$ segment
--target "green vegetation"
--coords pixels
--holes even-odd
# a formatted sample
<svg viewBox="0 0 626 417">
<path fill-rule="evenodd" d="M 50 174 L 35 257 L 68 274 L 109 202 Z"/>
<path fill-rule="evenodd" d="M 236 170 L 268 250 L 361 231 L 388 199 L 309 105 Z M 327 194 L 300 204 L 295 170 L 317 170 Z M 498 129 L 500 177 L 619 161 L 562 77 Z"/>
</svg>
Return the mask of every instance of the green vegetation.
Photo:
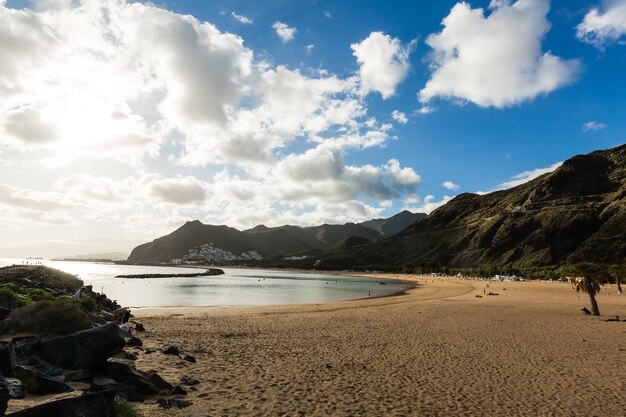
<svg viewBox="0 0 626 417">
<path fill-rule="evenodd" d="M 11 324 L 14 331 L 20 331 L 38 333 L 66 334 L 86 329 L 88 325 L 85 312 L 79 304 L 63 299 L 59 299 L 54 301 L 48 300 L 37 301 L 12 311 L 7 319 Z"/>
<path fill-rule="evenodd" d="M 113 407 L 113 417 L 143 417 L 143 414 L 133 406 L 126 400 L 120 397 L 116 396 L 114 400 Z"/>
</svg>

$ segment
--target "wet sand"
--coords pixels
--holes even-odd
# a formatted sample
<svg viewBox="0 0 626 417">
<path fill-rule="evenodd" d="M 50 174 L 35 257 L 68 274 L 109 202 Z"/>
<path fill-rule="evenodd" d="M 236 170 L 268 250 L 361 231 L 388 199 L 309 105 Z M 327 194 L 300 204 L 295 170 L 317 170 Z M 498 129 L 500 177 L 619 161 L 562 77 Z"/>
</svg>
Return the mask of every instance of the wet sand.
<svg viewBox="0 0 626 417">
<path fill-rule="evenodd" d="M 623 416 L 626 409 L 626 322 L 605 322 L 614 315 L 626 318 L 626 294 L 617 297 L 614 286 L 597 296 L 602 316 L 598 318 L 582 314 L 579 308 L 590 305 L 586 295 L 578 296 L 567 284 L 543 282 L 492 283 L 487 289 L 484 282 L 449 278 L 411 277 L 419 286 L 404 295 L 324 304 L 244 308 L 148 309 L 136 312 L 147 331 L 140 334 L 146 348 L 156 352 L 141 355 L 136 364 L 140 370 L 155 370 L 171 383 L 178 383 L 184 375 L 199 380 L 196 391 L 190 389 L 184 398 L 193 402 L 190 408 L 162 410 L 150 399 L 138 406 L 146 416 L 328 415 L 339 416 L 481 415 L 498 416 L 540 415 Z M 169 345 L 179 346 L 181 353 L 196 356 L 196 364 L 160 352 Z M 475 298 L 486 290 L 500 295 Z"/>
</svg>

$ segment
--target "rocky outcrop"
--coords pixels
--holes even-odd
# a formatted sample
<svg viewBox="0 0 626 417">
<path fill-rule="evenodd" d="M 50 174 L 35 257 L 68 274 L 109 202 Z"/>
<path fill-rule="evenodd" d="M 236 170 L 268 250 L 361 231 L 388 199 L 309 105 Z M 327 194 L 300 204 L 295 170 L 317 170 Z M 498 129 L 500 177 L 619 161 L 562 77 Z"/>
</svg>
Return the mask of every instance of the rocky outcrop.
<svg viewBox="0 0 626 417">
<path fill-rule="evenodd" d="M 15 369 L 15 376 L 24 383 L 27 394 L 42 395 L 54 393 L 60 393 L 72 391 L 71 387 L 67 385 L 57 378 L 50 376 L 45 373 L 33 368 L 21 366 L 17 366 Z"/>
<path fill-rule="evenodd" d="M 12 375 L 14 369 L 16 365 L 16 355 L 13 343 L 11 342 L 0 342 L 0 372 L 4 375 Z"/>
<path fill-rule="evenodd" d="M 26 409 L 11 414 L 7 417 L 50 417 L 54 416 L 73 417 L 114 417 L 114 403 L 115 391 L 109 390 L 90 393 L 77 397 L 50 402 L 34 407 Z"/>
<path fill-rule="evenodd" d="M 66 369 L 77 369 L 94 368 L 106 362 L 108 358 L 122 351 L 125 344 L 124 338 L 120 335 L 120 331 L 118 325 L 114 323 L 109 323 L 95 328 L 82 331 L 63 336 L 57 337 L 41 344 L 39 351 L 42 358 L 52 364 L 58 365 Z"/>
</svg>

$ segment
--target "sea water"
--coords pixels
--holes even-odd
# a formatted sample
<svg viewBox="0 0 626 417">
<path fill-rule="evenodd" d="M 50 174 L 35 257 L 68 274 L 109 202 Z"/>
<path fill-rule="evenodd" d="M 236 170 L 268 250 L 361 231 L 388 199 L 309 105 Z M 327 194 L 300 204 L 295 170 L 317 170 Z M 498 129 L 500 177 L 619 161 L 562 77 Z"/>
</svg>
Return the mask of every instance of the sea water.
<svg viewBox="0 0 626 417">
<path fill-rule="evenodd" d="M 352 277 L 278 270 L 268 270 L 249 268 L 223 268 L 225 275 L 185 278 L 173 277 L 137 279 L 115 278 L 116 275 L 139 274 L 179 274 L 201 272 L 202 270 L 179 267 L 124 265 L 105 263 L 54 261 L 37 259 L 0 259 L 0 266 L 29 263 L 33 264 L 38 263 L 67 272 L 83 280 L 86 285 L 92 285 L 95 292 L 103 292 L 110 298 L 127 307 L 185 307 L 208 306 L 251 306 L 281 304 L 316 303 L 383 296 L 403 291 L 412 287 L 410 283 L 394 280 Z"/>
</svg>

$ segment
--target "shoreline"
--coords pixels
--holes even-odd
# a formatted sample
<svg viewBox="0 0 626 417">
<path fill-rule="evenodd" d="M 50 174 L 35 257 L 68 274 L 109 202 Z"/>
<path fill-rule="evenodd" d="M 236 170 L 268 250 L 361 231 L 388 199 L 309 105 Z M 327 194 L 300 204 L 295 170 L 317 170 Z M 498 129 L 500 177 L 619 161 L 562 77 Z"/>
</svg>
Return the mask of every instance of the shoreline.
<svg viewBox="0 0 626 417">
<path fill-rule="evenodd" d="M 615 315 L 626 317 L 626 295 L 600 294 L 598 300 L 603 317 L 582 315 L 579 308 L 589 303 L 587 298 L 577 295 L 565 282 L 491 282 L 453 278 L 414 276 L 405 278 L 420 286 L 399 295 L 324 303 L 239 307 L 154 308 L 133 311 L 136 320 L 144 324 L 146 331 L 137 334 L 144 342 L 135 366 L 140 370 L 153 370 L 174 385 L 187 376 L 200 382 L 181 397 L 192 402 L 190 408 L 163 410 L 155 403 L 157 397 L 148 397 L 144 403 L 134 403 L 146 416 L 231 415 L 253 416 L 286 414 L 350 416 L 355 415 L 534 415 L 620 415 L 626 406 L 622 381 L 626 376 L 619 352 L 626 352 L 625 324 L 605 321 Z M 169 346 L 177 346 L 182 354 L 196 357 L 195 364 L 162 352 Z M 485 289 L 496 291 L 500 296 L 476 298 Z M 26 402 L 10 401 L 10 412 L 24 407 Z M 392 278 L 378 274 L 371 279 Z"/>
</svg>

